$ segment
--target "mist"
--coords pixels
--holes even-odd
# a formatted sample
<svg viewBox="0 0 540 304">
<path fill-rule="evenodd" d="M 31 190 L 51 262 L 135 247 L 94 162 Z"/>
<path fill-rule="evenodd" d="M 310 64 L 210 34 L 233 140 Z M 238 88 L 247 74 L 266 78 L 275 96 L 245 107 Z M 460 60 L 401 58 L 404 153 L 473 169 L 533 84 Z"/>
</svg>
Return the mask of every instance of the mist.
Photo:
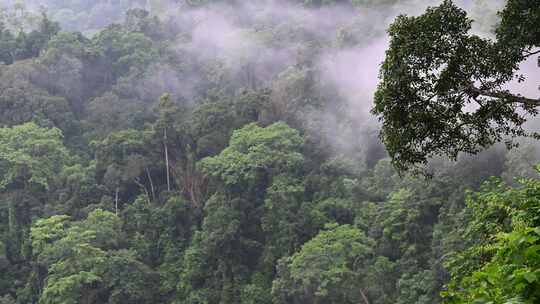
<svg viewBox="0 0 540 304">
<path fill-rule="evenodd" d="M 81 31 L 90 37 L 110 23 L 123 23 L 126 10 L 133 8 L 143 8 L 161 20 L 162 26 L 170 32 L 168 38 L 169 50 L 181 63 L 179 67 L 173 67 L 160 60 L 151 64 L 141 76 L 128 81 L 135 84 L 129 93 L 150 106 L 165 92 L 189 105 L 204 97 L 208 88 L 219 87 L 233 95 L 242 89 L 257 90 L 267 88 L 272 91 L 283 90 L 289 93 L 273 93 L 275 102 L 291 108 L 300 107 L 306 99 L 315 97 L 295 95 L 294 85 L 300 85 L 305 77 L 313 77 L 318 84 L 315 89 L 319 98 L 327 100 L 326 107 L 309 111 L 310 115 L 294 118 L 313 136 L 319 136 L 338 154 L 356 155 L 364 147 L 381 144 L 371 134 L 378 129 L 378 122 L 370 113 L 378 80 L 379 67 L 388 45 L 386 29 L 398 14 L 419 15 L 429 6 L 437 5 L 442 1 L 424 0 L 398 1 L 391 5 L 374 5 L 367 1 L 365 5 L 352 6 L 348 3 L 312 7 L 279 0 L 261 0 L 242 2 L 219 2 L 197 6 L 180 1 L 139 1 L 86 3 L 87 12 L 72 12 L 76 4 L 53 1 L 27 1 L 23 3 L 31 11 L 45 10 L 67 30 Z M 490 38 L 498 18 L 496 14 L 505 1 L 479 1 L 456 1 L 474 18 L 473 33 Z M 525 82 L 509 84 L 510 88 L 526 96 L 537 96 L 540 79 L 533 57 L 521 65 L 521 71 L 527 78 Z M 3 0 L 0 5 L 12 6 L 15 1 Z M 117 91 L 123 91 L 121 78 L 116 85 Z M 370 130 L 367 137 L 360 130 Z M 342 121 L 343 113 L 349 118 Z"/>
<path fill-rule="evenodd" d="M 474 98 L 475 90 L 441 82 L 433 86 L 429 75 L 420 83 L 390 71 L 381 88 L 381 103 L 373 110 L 381 66 L 389 46 L 388 26 L 400 15 L 416 16 L 443 0 L 0 0 L 0 303 L 207 303 L 211 304 L 368 303 L 469 303 L 475 300 L 495 301 L 522 299 L 537 304 L 535 266 L 539 266 L 538 256 L 516 264 L 507 254 L 534 251 L 539 242 L 537 238 L 513 248 L 512 238 L 528 238 L 540 225 L 538 207 L 540 183 L 535 165 L 540 162 L 540 144 L 534 137 L 508 138 L 504 134 L 521 134 L 520 124 L 527 119 L 526 131 L 540 131 L 539 120 L 527 117 L 519 102 L 502 98 L 491 105 L 488 97 Z M 485 39 L 496 39 L 494 32 L 504 0 L 455 0 L 474 20 L 470 33 Z M 433 61 L 432 40 L 418 39 L 427 55 L 398 52 L 418 36 L 424 36 L 429 29 L 400 36 L 388 57 L 392 68 L 408 60 L 420 69 L 407 74 L 425 76 L 422 66 L 424 62 L 444 63 L 446 53 L 457 56 L 452 48 Z M 534 56 L 519 65 L 525 81 L 509 81 L 503 89 L 532 98 L 539 96 L 540 72 Z M 506 67 L 506 60 L 459 57 L 463 72 L 448 64 L 446 81 L 475 73 L 493 75 L 496 63 Z M 475 49 L 483 42 L 456 39 L 447 45 Z M 447 40 L 448 24 L 433 24 Z M 429 97 L 415 100 L 416 88 Z M 451 17 L 462 13 L 445 6 Z M 519 145 L 519 149 L 507 149 L 507 143 Z M 468 86 L 467 78 L 456 82 Z"/>
</svg>

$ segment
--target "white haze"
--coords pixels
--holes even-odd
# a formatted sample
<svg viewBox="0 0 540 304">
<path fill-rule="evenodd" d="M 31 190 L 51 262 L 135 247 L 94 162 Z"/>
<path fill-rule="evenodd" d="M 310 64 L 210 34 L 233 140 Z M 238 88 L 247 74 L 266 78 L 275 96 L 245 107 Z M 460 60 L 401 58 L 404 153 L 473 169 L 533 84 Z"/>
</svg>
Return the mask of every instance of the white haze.
<svg viewBox="0 0 540 304">
<path fill-rule="evenodd" d="M 180 58 L 186 54 L 195 59 L 194 66 L 205 66 L 208 70 L 221 65 L 224 69 L 216 69 L 215 79 L 205 79 L 197 68 L 189 67 L 182 71 L 176 71 L 164 65 L 156 64 L 147 72 L 147 77 L 138 83 L 139 94 L 153 100 L 165 90 L 187 100 L 193 99 L 202 83 L 220 80 L 219 71 L 224 71 L 236 81 L 236 86 L 254 89 L 270 87 L 291 68 L 299 64 L 303 53 L 314 51 L 304 44 L 306 40 L 322 41 L 323 45 L 317 48 L 315 70 L 325 89 L 330 89 L 336 93 L 335 99 L 344 100 L 357 128 L 377 128 L 377 121 L 369 114 L 373 101 L 373 95 L 378 82 L 378 71 L 388 44 L 388 39 L 385 30 L 398 14 L 419 15 L 429 6 L 439 4 L 443 1 L 423 0 L 406 0 L 392 6 L 365 7 L 353 8 L 345 5 L 327 6 L 320 8 L 309 8 L 277 0 L 253 0 L 239 5 L 215 4 L 197 8 L 189 8 L 176 1 L 140 1 L 136 6 L 145 8 L 177 27 L 180 33 L 173 42 L 174 50 Z M 459 0 L 455 2 L 468 10 L 475 21 L 473 29 L 474 33 L 489 37 L 490 32 L 497 20 L 496 13 L 504 4 L 504 0 L 486 1 Z M 330 115 L 321 113 L 305 118 L 326 122 L 325 130 L 317 130 L 336 146 L 336 150 L 348 149 L 348 145 L 353 142 L 362 146 L 363 138 L 354 130 L 345 131 L 339 127 L 340 122 Z M 511 84 L 520 94 L 537 97 L 540 74 L 534 58 L 522 64 L 522 73 L 529 77 L 525 82 Z M 92 20 L 97 25 L 120 21 L 111 1 L 100 5 L 108 6 L 101 19 Z M 339 45 L 339 38 L 344 28 L 354 43 Z M 48 4 L 40 1 L 26 1 L 30 8 Z M 272 37 L 280 37 L 279 42 Z M 52 15 L 59 13 L 51 10 Z"/>
</svg>

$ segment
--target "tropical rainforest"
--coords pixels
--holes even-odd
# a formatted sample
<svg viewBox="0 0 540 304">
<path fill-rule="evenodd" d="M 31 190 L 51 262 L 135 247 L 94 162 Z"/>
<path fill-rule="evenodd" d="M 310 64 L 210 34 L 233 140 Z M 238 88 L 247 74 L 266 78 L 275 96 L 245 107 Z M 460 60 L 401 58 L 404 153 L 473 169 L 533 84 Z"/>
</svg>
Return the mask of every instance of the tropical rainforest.
<svg viewBox="0 0 540 304">
<path fill-rule="evenodd" d="M 442 303 L 540 304 L 540 124 L 536 119 L 540 106 L 540 0 L 464 0 L 204 0 L 36 1 L 0 0 L 0 304 L 431 304 Z"/>
</svg>

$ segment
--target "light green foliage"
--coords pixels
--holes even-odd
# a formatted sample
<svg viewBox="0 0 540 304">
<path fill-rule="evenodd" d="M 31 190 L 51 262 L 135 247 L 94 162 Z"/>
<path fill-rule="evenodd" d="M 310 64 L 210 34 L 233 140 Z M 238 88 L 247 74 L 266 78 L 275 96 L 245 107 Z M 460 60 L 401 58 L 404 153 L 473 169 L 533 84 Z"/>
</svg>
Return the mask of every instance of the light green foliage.
<svg viewBox="0 0 540 304">
<path fill-rule="evenodd" d="M 48 219 L 39 220 L 32 228 L 31 232 L 32 244 L 36 258 L 36 262 L 45 267 L 48 273 L 46 284 L 40 297 L 39 303 L 61 303 L 68 304 L 85 302 L 92 303 L 100 302 L 104 297 L 108 299 L 108 303 L 125 303 L 133 300 L 139 303 L 151 303 L 154 291 L 142 287 L 152 283 L 156 277 L 147 266 L 137 260 L 132 252 L 125 250 L 119 250 L 120 234 L 120 219 L 112 213 L 98 209 L 89 214 L 87 218 L 82 221 L 69 223 L 67 216 L 54 216 Z"/>
<path fill-rule="evenodd" d="M 279 224 L 289 224 L 288 220 L 298 212 L 298 204 L 302 202 L 303 189 L 294 178 L 303 164 L 303 156 L 299 152 L 303 142 L 299 132 L 282 123 L 276 123 L 264 128 L 250 124 L 234 132 L 226 149 L 216 156 L 203 159 L 199 164 L 204 171 L 224 186 L 207 200 L 204 208 L 205 216 L 201 230 L 193 240 L 190 248 L 186 251 L 183 281 L 196 282 L 188 286 L 185 282 L 179 286 L 181 299 L 189 302 L 202 297 L 211 303 L 219 299 L 225 303 L 249 302 L 256 298 L 269 299 L 269 294 L 270 280 L 265 272 L 260 279 L 253 281 L 249 288 L 242 283 L 249 280 L 248 271 L 259 267 L 269 271 L 277 259 L 292 252 L 299 242 L 296 230 L 301 228 L 293 224 L 289 227 Z M 261 229 L 274 236 L 267 239 L 268 247 L 263 255 L 262 251 L 266 239 L 259 236 Z M 266 182 L 272 182 L 267 195 L 261 192 Z"/>
<path fill-rule="evenodd" d="M 69 259 L 53 264 L 49 269 L 48 281 L 40 298 L 39 303 L 46 304 L 58 303 L 67 304 L 74 304 L 83 301 L 95 301 L 94 297 L 91 293 L 91 286 L 101 282 L 101 278 L 98 273 L 104 262 L 104 252 L 99 249 L 85 245 L 79 245 L 74 248 Z"/>
<path fill-rule="evenodd" d="M 335 224 L 330 224 L 311 240 L 304 244 L 299 252 L 284 260 L 287 265 L 289 277 L 279 278 L 274 282 L 273 293 L 288 292 L 292 290 L 299 299 L 311 300 L 315 303 L 358 303 L 361 298 L 360 292 L 364 288 L 361 277 L 362 269 L 367 266 L 367 261 L 372 253 L 373 241 L 365 236 L 361 231 L 348 225 L 339 226 Z"/>
<path fill-rule="evenodd" d="M 60 239 L 64 237 L 66 232 L 66 225 L 70 217 L 63 215 L 57 215 L 51 217 L 47 219 L 41 219 L 36 222 L 31 229 L 32 242 L 32 246 L 34 254 L 40 254 L 46 250 L 51 243 Z"/>
<path fill-rule="evenodd" d="M 32 184 L 41 186 L 48 189 L 53 177 L 60 172 L 62 168 L 68 161 L 68 152 L 63 145 L 63 138 L 62 133 L 59 129 L 53 128 L 49 129 L 40 127 L 33 123 L 28 123 L 21 125 L 8 128 L 0 128 L 0 168 L 3 170 L 0 178 L 0 188 L 4 188 L 14 182 L 20 182 L 25 186 Z"/>
<path fill-rule="evenodd" d="M 206 215 L 200 232 L 196 233 L 189 248 L 185 251 L 182 278 L 179 288 L 181 300 L 190 303 L 196 299 L 204 298 L 209 304 L 219 300 L 230 304 L 239 302 L 238 294 L 241 280 L 245 279 L 246 271 L 250 261 L 257 256 L 260 245 L 256 240 L 250 239 L 247 233 L 249 228 L 247 215 L 252 206 L 249 202 L 238 198 L 230 200 L 221 193 L 216 193 L 206 202 L 205 211 Z"/>
<path fill-rule="evenodd" d="M 118 231 L 120 223 L 118 218 L 112 213 L 98 209 L 89 214 L 85 220 L 76 223 L 76 225 L 68 225 L 68 217 L 64 216 L 54 216 L 48 219 L 44 219 L 39 221 L 32 227 L 31 232 L 32 245 L 34 250 L 33 253 L 37 258 L 37 260 L 48 265 L 53 264 L 70 255 L 72 250 L 77 250 L 76 247 L 86 247 L 90 246 L 105 249 L 110 248 L 114 248 L 118 245 L 119 239 Z"/>
<path fill-rule="evenodd" d="M 373 303 L 393 303 L 397 297 L 396 292 L 395 279 L 399 272 L 397 263 L 393 262 L 388 258 L 384 256 L 378 256 L 370 261 L 369 265 L 364 274 L 365 278 L 364 280 L 367 284 L 369 288 L 367 289 L 369 297 Z"/>
<path fill-rule="evenodd" d="M 297 131 L 289 127 L 284 123 L 275 123 L 265 128 L 261 128 L 255 124 L 250 124 L 234 132 L 229 145 L 221 154 L 215 157 L 211 157 L 201 160 L 201 166 L 211 175 L 217 177 L 223 180 L 226 184 L 231 185 L 252 182 L 255 178 L 257 173 L 261 171 L 272 175 L 283 171 L 298 170 L 303 160 L 302 155 L 298 152 L 304 142 Z"/>
<path fill-rule="evenodd" d="M 428 270 L 424 270 L 416 273 L 407 273 L 401 276 L 397 283 L 399 287 L 399 294 L 397 303 L 402 304 L 411 303 L 426 304 L 433 303 L 434 299 L 438 299 L 437 295 L 433 296 L 434 285 L 437 283 L 433 271 Z"/>
<path fill-rule="evenodd" d="M 535 303 L 540 300 L 539 290 L 540 286 L 540 239 L 538 206 L 540 201 L 540 182 L 536 179 L 521 179 L 519 188 L 509 188 L 499 181 L 495 180 L 485 185 L 481 192 L 471 195 L 469 202 L 469 208 L 472 219 L 469 225 L 464 228 L 466 238 L 474 238 L 471 246 L 462 251 L 455 254 L 449 261 L 448 265 L 452 271 L 452 280 L 449 285 L 449 291 L 444 293 L 450 303 Z"/>
<path fill-rule="evenodd" d="M 44 264 L 48 269 L 48 278 L 47 283 L 40 298 L 40 303 L 77 303 L 83 299 L 92 297 L 92 285 L 102 280 L 101 275 L 103 271 L 106 254 L 103 249 L 101 242 L 105 237 L 109 241 L 115 241 L 115 233 L 111 234 L 107 226 L 114 225 L 114 215 L 109 216 L 107 212 L 97 210 L 89 215 L 88 219 L 77 225 L 66 227 L 63 222 L 67 219 L 63 217 L 55 217 L 37 222 L 31 231 L 32 243 L 39 246 L 34 253 L 38 262 Z M 56 231 L 54 237 L 49 237 L 50 231 Z M 103 220 L 97 224 L 98 217 Z M 104 221 L 109 217 L 109 222 Z M 44 246 L 44 240 L 48 243 Z"/>
</svg>

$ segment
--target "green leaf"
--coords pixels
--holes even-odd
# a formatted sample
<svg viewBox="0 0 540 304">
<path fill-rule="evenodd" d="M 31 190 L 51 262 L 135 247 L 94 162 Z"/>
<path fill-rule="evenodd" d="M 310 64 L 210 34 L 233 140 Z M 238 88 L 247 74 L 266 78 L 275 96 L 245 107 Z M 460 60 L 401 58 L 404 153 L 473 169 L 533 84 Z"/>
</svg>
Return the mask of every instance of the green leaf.
<svg viewBox="0 0 540 304">
<path fill-rule="evenodd" d="M 535 282 L 538 279 L 536 274 L 531 272 L 528 272 L 523 274 L 524 279 L 528 282 L 531 283 Z"/>
</svg>

